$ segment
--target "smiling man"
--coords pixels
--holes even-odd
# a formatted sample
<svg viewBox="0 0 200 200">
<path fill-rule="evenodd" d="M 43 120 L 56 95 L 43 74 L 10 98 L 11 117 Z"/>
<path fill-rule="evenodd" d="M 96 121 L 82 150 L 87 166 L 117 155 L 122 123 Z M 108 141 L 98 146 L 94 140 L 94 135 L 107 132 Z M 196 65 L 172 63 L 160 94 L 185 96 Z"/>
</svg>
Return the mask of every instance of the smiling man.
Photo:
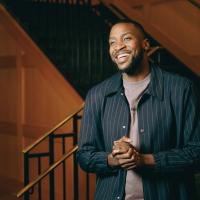
<svg viewBox="0 0 200 200">
<path fill-rule="evenodd" d="M 143 73 L 143 69 L 144 70 L 148 69 L 148 64 L 147 60 L 143 60 L 144 58 L 144 49 L 148 50 L 149 46 L 149 43 L 147 39 L 146 40 L 145 35 L 144 31 L 143 31 L 129 23 L 121 23 L 114 26 L 113 27 L 110 33 L 109 43 L 110 45 L 110 55 L 113 61 L 117 66 L 121 72 L 132 75 L 135 77 L 141 73 Z M 148 73 L 146 70 L 144 73 Z"/>
<path fill-rule="evenodd" d="M 196 94 L 192 83 L 185 78 L 163 71 L 159 67 L 149 64 L 147 54 L 149 47 L 149 43 L 144 30 L 142 26 L 136 22 L 119 22 L 111 28 L 109 39 L 109 51 L 111 58 L 120 72 L 96 86 L 89 91 L 87 97 L 81 127 L 81 133 L 79 143 L 79 149 L 77 154 L 80 165 L 86 171 L 96 173 L 97 177 L 95 200 L 112 200 L 116 199 L 135 200 L 196 200 L 194 178 L 194 172 L 199 169 L 200 163 L 200 120 L 199 113 L 200 109 Z"/>
</svg>

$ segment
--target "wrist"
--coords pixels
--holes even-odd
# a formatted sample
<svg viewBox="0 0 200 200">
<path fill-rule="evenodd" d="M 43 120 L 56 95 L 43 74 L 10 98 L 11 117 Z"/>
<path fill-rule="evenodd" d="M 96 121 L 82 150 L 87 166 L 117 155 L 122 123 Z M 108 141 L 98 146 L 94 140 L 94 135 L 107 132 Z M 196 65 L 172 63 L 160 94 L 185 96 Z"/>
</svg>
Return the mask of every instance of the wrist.
<svg viewBox="0 0 200 200">
<path fill-rule="evenodd" d="M 113 157 L 112 153 L 110 154 L 109 154 L 107 158 L 107 162 L 109 167 L 114 167 L 119 166 L 119 164 L 118 159 Z"/>
<path fill-rule="evenodd" d="M 153 167 L 155 165 L 155 161 L 153 155 L 151 154 L 140 154 L 140 158 L 139 161 L 140 159 L 139 163 L 140 161 L 139 165 L 142 166 L 146 166 Z"/>
</svg>

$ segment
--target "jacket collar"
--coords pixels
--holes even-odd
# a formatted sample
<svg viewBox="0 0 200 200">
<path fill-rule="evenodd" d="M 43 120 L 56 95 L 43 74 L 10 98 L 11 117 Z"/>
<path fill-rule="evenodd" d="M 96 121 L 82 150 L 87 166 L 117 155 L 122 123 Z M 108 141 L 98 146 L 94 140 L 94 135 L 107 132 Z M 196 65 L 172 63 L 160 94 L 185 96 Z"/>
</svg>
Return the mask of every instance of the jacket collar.
<svg viewBox="0 0 200 200">
<path fill-rule="evenodd" d="M 145 93 L 153 96 L 158 98 L 160 100 L 164 99 L 163 98 L 163 73 L 161 69 L 157 66 L 152 65 L 151 68 L 151 78 L 149 86 L 146 92 Z M 110 80 L 109 86 L 106 88 L 105 92 L 105 96 L 107 96 L 115 93 L 120 92 L 124 89 L 123 88 L 122 74 L 118 72 L 118 73 L 111 77 Z"/>
<path fill-rule="evenodd" d="M 160 67 L 152 65 L 151 68 L 151 80 L 148 88 L 147 89 L 146 93 L 158 98 L 160 100 L 164 99 L 163 98 L 163 72 Z"/>
<path fill-rule="evenodd" d="M 109 83 L 107 87 L 106 88 L 105 92 L 105 96 L 109 96 L 110 95 L 118 92 L 123 90 L 122 74 L 119 72 L 113 76 L 109 79 Z"/>
</svg>

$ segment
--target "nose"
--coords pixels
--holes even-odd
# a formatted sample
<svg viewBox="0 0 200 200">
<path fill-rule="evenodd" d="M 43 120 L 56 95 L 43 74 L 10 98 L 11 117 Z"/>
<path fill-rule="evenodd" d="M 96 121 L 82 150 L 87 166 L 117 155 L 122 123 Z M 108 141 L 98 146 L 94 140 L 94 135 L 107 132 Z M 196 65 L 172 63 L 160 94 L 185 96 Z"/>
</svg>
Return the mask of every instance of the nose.
<svg viewBox="0 0 200 200">
<path fill-rule="evenodd" d="M 125 46 L 125 45 L 123 41 L 118 41 L 115 47 L 115 50 L 118 51 L 126 47 Z"/>
</svg>

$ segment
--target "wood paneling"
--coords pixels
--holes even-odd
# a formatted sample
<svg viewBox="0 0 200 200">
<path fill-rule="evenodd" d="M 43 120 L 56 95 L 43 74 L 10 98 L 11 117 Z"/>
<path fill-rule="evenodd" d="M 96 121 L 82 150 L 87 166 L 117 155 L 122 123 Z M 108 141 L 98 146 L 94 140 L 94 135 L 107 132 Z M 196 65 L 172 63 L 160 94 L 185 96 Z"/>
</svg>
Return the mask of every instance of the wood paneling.
<svg viewBox="0 0 200 200">
<path fill-rule="evenodd" d="M 0 170 L 0 175 L 3 175 L 12 179 L 22 180 L 23 169 L 22 162 L 22 149 L 55 125 L 80 107 L 83 101 L 79 95 L 67 81 L 58 72 L 54 66 L 21 28 L 12 17 L 8 14 L 4 8 L 0 4 L 0 90 L 0 155 L 1 159 Z M 58 140 L 55 154 L 57 159 L 60 155 L 60 143 Z M 69 124 L 64 130 L 69 130 L 71 123 Z M 40 146 L 41 149 L 46 148 L 46 143 L 44 146 Z M 69 146 L 71 146 L 71 142 L 69 140 Z"/>
<path fill-rule="evenodd" d="M 13 58 L 12 60 L 7 63 L 9 64 L 5 64 L 5 60 L 4 59 L 4 63 L 0 64 L 1 65 L 8 66 L 10 67 L 0 67 L 0 121 L 15 122 L 17 121 L 17 78 L 17 74 L 16 63 L 13 63 Z"/>
<path fill-rule="evenodd" d="M 2 122 L 1 120 L 0 125 L 0 134 L 9 135 L 16 135 L 17 131 L 17 124 L 13 122 Z"/>
<path fill-rule="evenodd" d="M 15 55 L 11 55 L 3 56 L 0 55 L 0 68 L 3 68 L 16 67 L 16 56 Z"/>
</svg>

